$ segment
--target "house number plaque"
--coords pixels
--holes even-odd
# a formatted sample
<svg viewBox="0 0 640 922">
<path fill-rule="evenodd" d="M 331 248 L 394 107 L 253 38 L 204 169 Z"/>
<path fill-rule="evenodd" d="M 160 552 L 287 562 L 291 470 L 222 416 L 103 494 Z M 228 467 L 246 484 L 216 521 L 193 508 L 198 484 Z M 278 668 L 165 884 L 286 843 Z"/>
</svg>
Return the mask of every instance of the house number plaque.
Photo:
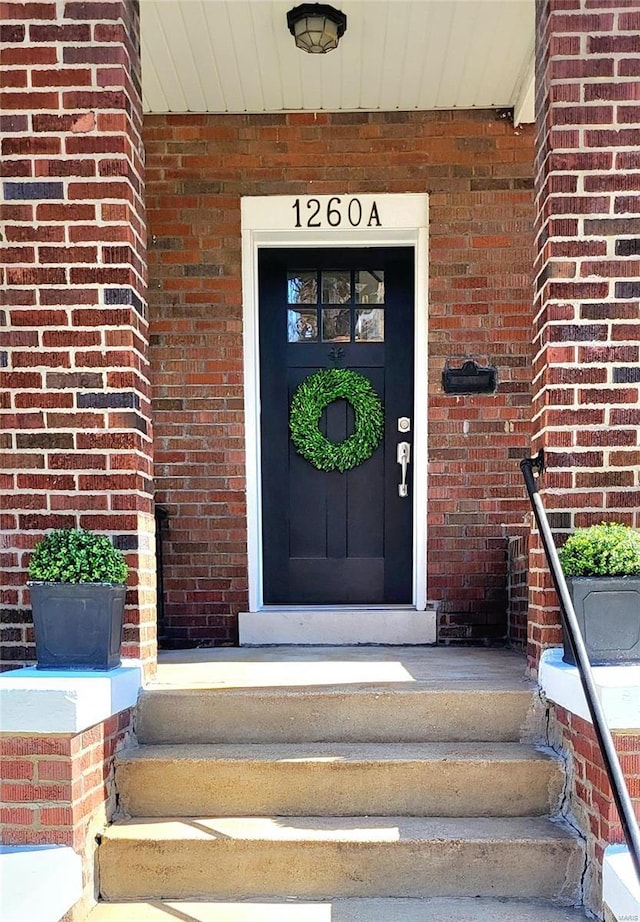
<svg viewBox="0 0 640 922">
<path fill-rule="evenodd" d="M 302 199 L 296 198 L 292 206 L 294 214 L 296 228 L 356 227 L 382 227 L 377 202 L 373 201 L 363 202 L 359 197 L 347 197 L 334 196 L 324 200 L 312 197 Z"/>
</svg>

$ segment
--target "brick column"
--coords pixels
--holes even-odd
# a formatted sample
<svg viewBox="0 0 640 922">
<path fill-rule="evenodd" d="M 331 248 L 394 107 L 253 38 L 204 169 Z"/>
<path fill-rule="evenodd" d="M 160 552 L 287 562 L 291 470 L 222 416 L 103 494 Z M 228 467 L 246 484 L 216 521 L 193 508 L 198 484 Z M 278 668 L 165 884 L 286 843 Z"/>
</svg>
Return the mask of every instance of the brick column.
<svg viewBox="0 0 640 922">
<path fill-rule="evenodd" d="M 141 679 L 141 669 L 128 665 L 105 676 L 40 673 L 33 669 L 19 669 L 0 676 L 0 709 L 2 713 L 2 731 L 0 735 L 0 820 L 3 846 L 26 847 L 23 857 L 29 870 L 26 876 L 39 880 L 43 862 L 52 870 L 46 853 L 38 855 L 35 846 L 60 845 L 76 853 L 81 858 L 82 882 L 77 877 L 78 865 L 68 854 L 60 853 L 51 859 L 67 870 L 56 898 L 58 907 L 76 902 L 75 909 L 64 917 L 66 921 L 84 919 L 95 898 L 96 838 L 111 820 L 117 808 L 114 758 L 118 749 L 131 744 L 133 714 Z M 31 918 L 23 901 L 28 898 L 25 881 L 17 881 L 14 895 L 25 917 Z"/>
<path fill-rule="evenodd" d="M 111 2 L 3 3 L 1 124 L 2 142 L 4 247 L 2 277 L 4 303 L 0 313 L 0 363 L 3 367 L 2 398 L 3 495 L 2 544 L 3 624 L 12 624 L 8 660 L 17 664 L 30 658 L 22 633 L 29 606 L 25 569 L 31 548 L 47 529 L 77 525 L 109 534 L 126 553 L 131 567 L 123 655 L 142 657 L 149 672 L 155 665 L 155 571 L 150 412 L 147 357 L 146 268 L 138 3 L 115 0 Z"/>
<path fill-rule="evenodd" d="M 22 735 L 3 734 L 0 738 L 0 763 L 3 781 L 3 842 L 7 845 L 38 844 L 57 844 L 73 846 L 78 853 L 83 853 L 87 843 L 87 824 L 97 810 L 102 813 L 94 824 L 98 828 L 104 828 L 107 814 L 113 813 L 116 795 L 113 786 L 113 755 L 131 729 L 132 709 L 126 710 L 78 734 Z"/>
<path fill-rule="evenodd" d="M 545 448 L 547 469 L 542 493 L 553 530 L 561 532 L 609 519 L 640 526 L 640 420 L 639 397 L 640 367 L 640 52 L 640 8 L 627 0 L 537 0 L 537 160 L 536 164 L 537 252 L 534 316 L 534 450 Z M 535 669 L 542 646 L 560 642 L 559 613 L 540 546 L 534 540 L 530 561 L 529 662 Z"/>
<path fill-rule="evenodd" d="M 558 705 L 551 707 L 547 725 L 548 743 L 566 757 L 567 773 L 566 796 L 561 810 L 570 820 L 577 821 L 585 835 L 588 864 L 583 883 L 584 905 L 596 912 L 602 911 L 602 864 L 606 847 L 613 843 L 624 843 L 624 835 L 592 724 Z M 632 730 L 612 734 L 636 813 L 640 817 L 640 732 Z"/>
</svg>

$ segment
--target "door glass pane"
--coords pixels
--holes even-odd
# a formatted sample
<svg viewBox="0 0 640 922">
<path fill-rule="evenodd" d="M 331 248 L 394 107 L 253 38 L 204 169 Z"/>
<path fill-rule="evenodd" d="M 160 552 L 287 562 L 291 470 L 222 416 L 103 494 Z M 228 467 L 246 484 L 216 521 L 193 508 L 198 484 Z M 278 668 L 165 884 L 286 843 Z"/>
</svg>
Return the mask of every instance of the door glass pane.
<svg viewBox="0 0 640 922">
<path fill-rule="evenodd" d="M 367 304 L 384 304 L 385 293 L 384 288 L 384 272 L 372 270 L 357 270 L 355 274 L 355 299 L 356 303 Z"/>
<path fill-rule="evenodd" d="M 384 310 L 379 308 L 373 308 L 371 309 L 360 309 L 356 310 L 355 325 L 355 341 L 360 342 L 384 342 Z"/>
<path fill-rule="evenodd" d="M 290 310 L 288 312 L 288 342 L 314 342 L 318 340 L 318 328 L 316 310 Z"/>
<path fill-rule="evenodd" d="M 287 280 L 288 304 L 313 304 L 317 303 L 318 297 L 317 272 L 300 271 L 302 272 L 287 272 Z"/>
<path fill-rule="evenodd" d="M 322 302 L 325 304 L 340 304 L 349 302 L 351 298 L 351 280 L 349 271 L 342 271 L 329 270 L 321 272 L 322 284 Z"/>
<path fill-rule="evenodd" d="M 326 342 L 349 342 L 351 338 L 351 313 L 349 309 L 330 308 L 322 310 L 322 340 Z"/>
</svg>

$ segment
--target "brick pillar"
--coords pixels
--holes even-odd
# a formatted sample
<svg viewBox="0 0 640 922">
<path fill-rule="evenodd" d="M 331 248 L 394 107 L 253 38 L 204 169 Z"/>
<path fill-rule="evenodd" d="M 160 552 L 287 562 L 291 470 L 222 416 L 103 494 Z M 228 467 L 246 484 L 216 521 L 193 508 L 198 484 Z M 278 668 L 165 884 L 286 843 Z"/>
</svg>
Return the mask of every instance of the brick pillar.
<svg viewBox="0 0 640 922">
<path fill-rule="evenodd" d="M 637 2 L 602 0 L 537 0 L 537 159 L 536 164 L 537 252 L 534 316 L 534 451 L 544 446 L 546 457 L 543 496 L 553 530 L 560 532 L 610 519 L 640 526 L 639 365 L 640 320 L 640 49 L 640 10 Z M 529 664 L 536 666 L 542 646 L 560 641 L 558 609 L 539 544 L 532 543 L 529 633 Z"/>
<path fill-rule="evenodd" d="M 118 804 L 114 778 L 114 757 L 117 750 L 129 744 L 132 731 L 133 710 L 128 708 L 77 733 L 6 732 L 0 735 L 0 794 L 2 801 L 0 812 L 3 846 L 20 846 L 62 845 L 71 847 L 82 859 L 82 896 L 73 911 L 64 916 L 66 922 L 83 919 L 94 904 L 97 890 L 96 871 L 96 837 L 112 819 Z"/>
<path fill-rule="evenodd" d="M 592 724 L 556 704 L 550 709 L 547 727 L 547 742 L 565 757 L 567 770 L 566 794 L 562 806 L 562 813 L 576 821 L 585 834 L 588 865 L 583 881 L 583 895 L 585 906 L 597 913 L 602 912 L 602 866 L 605 849 L 610 843 L 624 843 L 624 835 Z M 613 739 L 636 813 L 640 818 L 640 731 L 613 731 Z"/>
<path fill-rule="evenodd" d="M 2 548 L 3 624 L 15 622 L 8 656 L 16 665 L 28 658 L 20 642 L 18 626 L 28 618 L 29 598 L 24 584 L 30 549 L 47 529 L 77 525 L 112 535 L 131 565 L 123 655 L 142 657 L 149 673 L 155 665 L 155 569 L 146 295 L 146 258 L 138 3 L 111 0 L 104 2 L 2 3 L 2 141 L 4 249 L 1 281 L 4 293 L 0 319 L 2 382 L 3 511 L 1 541 Z"/>
</svg>

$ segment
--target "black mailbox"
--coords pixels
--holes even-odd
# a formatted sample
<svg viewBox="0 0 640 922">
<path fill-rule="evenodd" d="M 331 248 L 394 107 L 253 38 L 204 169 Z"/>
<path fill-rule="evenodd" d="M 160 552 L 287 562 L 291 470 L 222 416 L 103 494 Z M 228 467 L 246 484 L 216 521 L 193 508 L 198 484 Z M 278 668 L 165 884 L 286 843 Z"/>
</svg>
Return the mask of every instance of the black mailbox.
<svg viewBox="0 0 640 922">
<path fill-rule="evenodd" d="M 493 366 L 482 366 L 472 360 L 464 362 L 460 368 L 452 368 L 447 364 L 442 374 L 442 384 L 444 392 L 448 394 L 490 394 L 495 392 L 497 388 L 497 369 Z"/>
</svg>

